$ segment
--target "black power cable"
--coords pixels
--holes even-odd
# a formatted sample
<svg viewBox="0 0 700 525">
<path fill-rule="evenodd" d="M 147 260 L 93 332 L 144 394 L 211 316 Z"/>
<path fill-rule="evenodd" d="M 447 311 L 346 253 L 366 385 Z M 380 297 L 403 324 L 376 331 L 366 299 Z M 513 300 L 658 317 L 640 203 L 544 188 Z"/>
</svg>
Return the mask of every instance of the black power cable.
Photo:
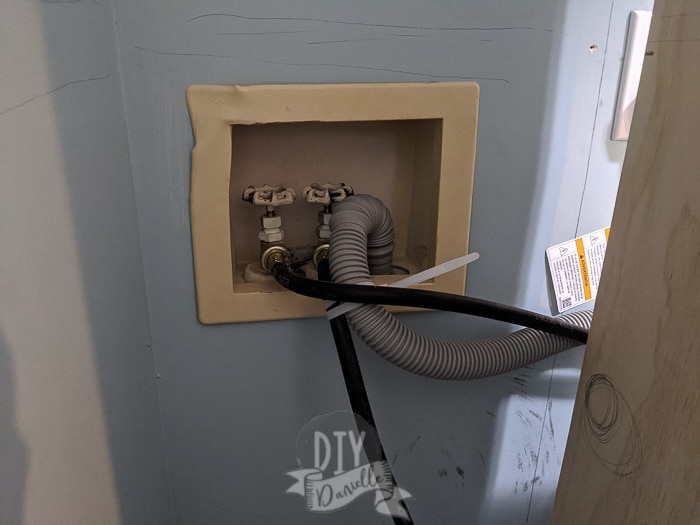
<svg viewBox="0 0 700 525">
<path fill-rule="evenodd" d="M 568 338 L 586 344 L 588 337 L 588 330 L 556 318 L 490 301 L 453 294 L 416 289 L 408 289 L 388 287 L 342 284 L 305 278 L 294 273 L 288 265 L 277 262 L 272 266 L 271 273 L 282 286 L 296 293 L 310 297 L 340 302 L 347 302 L 365 304 L 378 304 L 440 310 L 477 316 L 535 329 L 544 332 Z"/>
<path fill-rule="evenodd" d="M 381 460 L 386 467 L 383 473 L 388 474 L 389 479 L 381 482 L 392 491 L 397 486 L 377 430 L 370 403 L 367 394 L 349 326 L 344 314 L 329 320 L 348 395 L 353 413 L 361 418 L 357 423 L 358 429 L 362 429 L 362 422 L 370 426 L 373 431 L 368 434 L 362 444 L 364 450 L 368 460 L 372 463 Z M 395 524 L 402 525 L 414 523 L 404 502 L 398 504 L 405 513 L 407 518 L 391 515 Z M 318 266 L 319 278 L 326 282 L 330 280 L 330 272 L 328 262 L 325 258 Z"/>
</svg>

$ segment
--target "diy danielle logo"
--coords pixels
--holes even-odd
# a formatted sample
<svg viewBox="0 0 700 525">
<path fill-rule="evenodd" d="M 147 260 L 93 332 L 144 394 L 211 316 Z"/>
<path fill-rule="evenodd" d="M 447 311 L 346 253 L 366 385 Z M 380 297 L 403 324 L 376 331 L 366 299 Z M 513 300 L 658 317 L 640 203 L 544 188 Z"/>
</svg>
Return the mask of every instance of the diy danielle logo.
<svg viewBox="0 0 700 525">
<path fill-rule="evenodd" d="M 286 492 L 305 497 L 306 508 L 312 512 L 328 512 L 341 509 L 366 493 L 374 493 L 374 508 L 381 514 L 406 518 L 407 514 L 401 502 L 404 498 L 409 498 L 411 494 L 395 486 L 388 463 L 381 459 L 375 430 L 360 417 L 350 412 L 343 411 L 314 418 L 302 428 L 297 441 L 297 458 L 300 468 L 286 473 L 296 481 Z"/>
</svg>

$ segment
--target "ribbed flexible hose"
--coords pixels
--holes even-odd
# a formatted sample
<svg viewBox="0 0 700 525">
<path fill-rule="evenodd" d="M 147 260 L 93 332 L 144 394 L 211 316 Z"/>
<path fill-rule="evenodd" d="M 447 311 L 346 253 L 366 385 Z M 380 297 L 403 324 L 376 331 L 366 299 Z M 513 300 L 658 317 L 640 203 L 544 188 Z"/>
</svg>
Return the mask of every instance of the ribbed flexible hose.
<svg viewBox="0 0 700 525">
<path fill-rule="evenodd" d="M 408 371 L 431 378 L 461 380 L 489 377 L 520 368 L 580 344 L 573 340 L 528 328 L 497 338 L 473 342 L 452 342 L 436 340 L 418 334 L 404 325 L 381 306 L 363 305 L 346 314 L 351 325 L 364 342 L 385 359 Z M 380 200 L 368 195 L 354 195 L 335 205 L 330 224 L 331 232 L 329 259 L 332 278 L 338 283 L 357 284 L 370 282 L 370 274 L 388 274 L 392 273 L 393 227 L 389 211 Z M 592 311 L 584 311 L 561 316 L 565 321 L 587 328 L 591 325 Z"/>
</svg>

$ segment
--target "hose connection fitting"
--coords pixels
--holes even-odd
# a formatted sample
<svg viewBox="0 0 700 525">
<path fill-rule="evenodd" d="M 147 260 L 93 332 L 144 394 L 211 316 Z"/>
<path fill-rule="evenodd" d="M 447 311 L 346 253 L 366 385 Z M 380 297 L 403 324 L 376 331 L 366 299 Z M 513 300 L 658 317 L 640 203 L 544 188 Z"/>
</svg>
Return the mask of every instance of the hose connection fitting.
<svg viewBox="0 0 700 525">
<path fill-rule="evenodd" d="M 289 251 L 284 245 L 273 245 L 264 250 L 261 255 L 261 266 L 264 271 L 270 273 L 273 265 L 278 262 L 290 265 L 291 261 L 291 256 Z"/>
<path fill-rule="evenodd" d="M 332 212 L 332 205 L 342 201 L 347 197 L 354 194 L 353 188 L 342 182 L 338 183 L 327 183 L 313 183 L 303 189 L 302 197 L 307 203 L 316 204 L 322 204 L 323 208 L 318 215 L 318 224 L 316 229 L 316 233 L 318 240 L 318 245 L 314 251 L 312 259 L 315 266 L 317 267 L 321 260 L 325 259 L 328 254 L 329 241 L 331 236 L 330 223 Z"/>
<path fill-rule="evenodd" d="M 260 262 L 262 269 L 269 272 L 273 262 L 289 262 L 291 259 L 289 251 L 283 243 L 284 233 L 282 226 L 282 218 L 276 214 L 276 207 L 293 203 L 295 199 L 295 193 L 293 189 L 282 186 L 270 186 L 266 184 L 262 186 L 250 186 L 245 189 L 242 195 L 242 200 L 258 206 L 265 206 L 266 211 L 261 217 L 261 228 L 258 234 L 260 242 Z"/>
<path fill-rule="evenodd" d="M 316 268 L 318 268 L 318 266 L 322 260 L 328 257 L 329 243 L 318 244 L 313 253 L 312 260 Z"/>
</svg>

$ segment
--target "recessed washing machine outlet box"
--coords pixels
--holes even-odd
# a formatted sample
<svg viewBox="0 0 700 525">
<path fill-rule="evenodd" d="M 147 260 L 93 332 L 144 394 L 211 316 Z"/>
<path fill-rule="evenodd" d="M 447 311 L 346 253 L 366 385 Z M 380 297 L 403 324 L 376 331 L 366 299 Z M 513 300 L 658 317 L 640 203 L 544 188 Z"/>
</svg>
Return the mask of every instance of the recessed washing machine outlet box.
<svg viewBox="0 0 700 525">
<path fill-rule="evenodd" d="M 245 269 L 256 265 L 260 257 L 260 244 L 257 237 L 263 208 L 242 201 L 242 191 L 250 185 L 282 185 L 294 189 L 299 197 L 304 187 L 312 183 L 343 182 L 353 187 L 356 193 L 371 194 L 381 199 L 392 212 L 396 236 L 394 265 L 413 273 L 467 254 L 477 131 L 479 86 L 474 82 L 423 84 L 279 85 L 244 86 L 191 86 L 186 93 L 196 142 L 192 154 L 191 215 L 199 321 L 209 324 L 324 316 L 321 301 L 303 297 L 283 289 L 272 278 L 252 279 Z M 295 203 L 276 209 L 283 222 L 285 244 L 290 247 L 313 247 L 317 242 L 315 231 L 320 204 L 311 205 L 299 198 Z M 462 294 L 465 286 L 465 267 L 420 285 L 424 289 Z M 373 279 L 379 284 L 391 282 L 402 277 L 384 276 Z"/>
</svg>

